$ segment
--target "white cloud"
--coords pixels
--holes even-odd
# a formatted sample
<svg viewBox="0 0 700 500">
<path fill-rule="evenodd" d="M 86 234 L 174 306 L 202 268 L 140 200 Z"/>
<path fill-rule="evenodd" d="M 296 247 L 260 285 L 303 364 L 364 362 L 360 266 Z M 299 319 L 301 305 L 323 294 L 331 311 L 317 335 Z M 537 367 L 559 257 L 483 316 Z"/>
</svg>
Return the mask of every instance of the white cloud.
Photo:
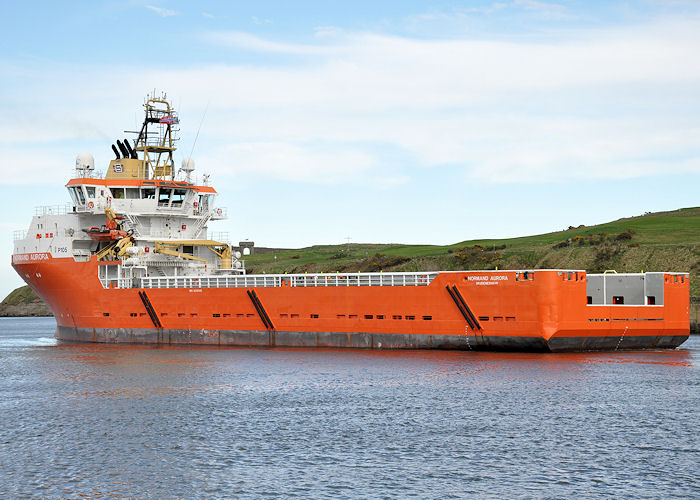
<svg viewBox="0 0 700 500">
<path fill-rule="evenodd" d="M 209 19 L 215 19 L 215 16 L 212 14 L 208 12 L 202 12 L 202 16 Z"/>
<path fill-rule="evenodd" d="M 316 184 L 335 184 L 355 175 L 362 175 L 373 166 L 374 160 L 371 156 L 358 151 L 341 147 L 335 147 L 330 151 L 287 142 L 261 142 L 243 142 L 235 143 L 218 148 L 211 154 L 204 153 L 201 163 L 208 165 L 217 165 L 217 172 L 235 176 L 242 173 L 253 173 L 283 180 Z"/>
<path fill-rule="evenodd" d="M 47 183 L 63 180 L 65 174 L 40 165 L 57 163 L 54 156 L 41 154 L 60 142 L 87 143 L 59 163 L 71 163 L 78 150 L 101 147 L 105 153 L 94 152 L 98 164 L 110 158 L 109 144 L 141 119 L 139 103 L 145 89 L 167 87 L 188 113 L 182 116 L 183 148 L 188 150 L 207 103 L 211 102 L 198 145 L 197 166 L 222 175 L 256 175 L 319 184 L 340 184 L 373 177 L 387 185 L 406 183 L 417 168 L 462 167 L 466 176 L 490 182 L 564 182 L 585 179 L 629 178 L 677 172 L 700 172 L 700 105 L 695 97 L 700 78 L 700 61 L 695 54 L 700 43 L 700 23 L 691 19 L 664 21 L 634 28 L 579 32 L 547 42 L 448 40 L 423 40 L 363 33 L 332 32 L 308 44 L 273 41 L 240 32 L 213 32 L 206 35 L 206 42 L 235 50 L 260 52 L 259 64 L 223 64 L 142 71 L 139 81 L 116 80 L 112 76 L 120 68 L 34 68 L 3 66 L 20 91 L 9 90 L 0 103 L 0 143 L 20 148 L 28 136 L 27 153 L 38 148 L 40 160 L 31 160 Z M 47 97 L 40 76 L 50 70 L 52 94 L 64 96 L 59 102 Z M 4 178 L 7 183 L 36 182 L 23 177 L 20 169 L 10 169 Z M 269 55 L 304 56 L 301 65 L 285 59 L 280 65 L 265 57 Z M 72 77 L 77 72 L 96 76 L 86 83 Z M 13 160 L 31 155 L 17 153 Z"/>
<path fill-rule="evenodd" d="M 169 17 L 174 16 L 178 14 L 178 12 L 174 10 L 164 8 L 151 5 L 146 5 L 146 8 L 154 12 L 160 16 L 163 17 Z"/>
<path fill-rule="evenodd" d="M 220 31 L 218 32 L 209 32 L 203 37 L 206 41 L 228 47 L 263 52 L 299 55 L 313 55 L 332 54 L 333 49 L 322 45 L 308 45 L 277 42 L 261 38 L 251 34 L 243 32 L 227 31 Z"/>
</svg>

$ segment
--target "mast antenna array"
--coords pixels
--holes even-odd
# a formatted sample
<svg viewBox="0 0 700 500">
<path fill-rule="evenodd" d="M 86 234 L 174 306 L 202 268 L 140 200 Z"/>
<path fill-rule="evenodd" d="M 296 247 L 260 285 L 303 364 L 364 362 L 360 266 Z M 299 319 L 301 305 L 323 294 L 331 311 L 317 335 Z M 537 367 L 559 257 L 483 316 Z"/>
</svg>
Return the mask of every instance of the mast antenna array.
<svg viewBox="0 0 700 500">
<path fill-rule="evenodd" d="M 179 138 L 177 135 L 180 130 L 175 126 L 179 124 L 179 119 L 175 110 L 170 104 L 165 93 L 157 96 L 155 92 L 147 97 L 144 103 L 145 113 L 145 118 L 137 139 L 134 150 L 143 154 L 144 169 L 143 178 L 150 178 L 164 180 L 175 180 L 175 170 L 173 158 L 173 153 L 176 149 L 175 144 Z"/>
</svg>

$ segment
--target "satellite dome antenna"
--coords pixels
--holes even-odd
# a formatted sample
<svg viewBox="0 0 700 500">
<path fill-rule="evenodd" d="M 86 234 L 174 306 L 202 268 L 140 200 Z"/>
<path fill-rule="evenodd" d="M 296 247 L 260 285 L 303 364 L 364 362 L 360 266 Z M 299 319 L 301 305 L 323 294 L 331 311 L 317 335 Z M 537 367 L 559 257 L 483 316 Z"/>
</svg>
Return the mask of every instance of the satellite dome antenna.
<svg viewBox="0 0 700 500">
<path fill-rule="evenodd" d="M 195 169 L 195 161 L 191 158 L 186 158 L 182 160 L 181 167 L 181 171 L 185 172 L 186 176 L 186 181 L 189 182 L 191 181 L 191 174 Z"/>
<path fill-rule="evenodd" d="M 80 177 L 89 177 L 94 169 L 94 157 L 90 153 L 84 152 L 80 152 L 77 156 L 75 164 L 76 171 Z"/>
</svg>

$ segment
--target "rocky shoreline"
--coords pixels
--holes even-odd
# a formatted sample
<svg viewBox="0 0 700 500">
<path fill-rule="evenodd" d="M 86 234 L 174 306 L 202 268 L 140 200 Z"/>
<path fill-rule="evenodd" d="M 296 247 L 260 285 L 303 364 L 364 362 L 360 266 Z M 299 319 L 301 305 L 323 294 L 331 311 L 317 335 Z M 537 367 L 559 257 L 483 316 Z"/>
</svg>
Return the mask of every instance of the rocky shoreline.
<svg viewBox="0 0 700 500">
<path fill-rule="evenodd" d="M 8 304 L 0 304 L 0 317 L 30 317 L 49 316 L 53 316 L 53 313 L 44 303 L 40 302 L 38 303 L 21 303 L 12 305 Z"/>
</svg>

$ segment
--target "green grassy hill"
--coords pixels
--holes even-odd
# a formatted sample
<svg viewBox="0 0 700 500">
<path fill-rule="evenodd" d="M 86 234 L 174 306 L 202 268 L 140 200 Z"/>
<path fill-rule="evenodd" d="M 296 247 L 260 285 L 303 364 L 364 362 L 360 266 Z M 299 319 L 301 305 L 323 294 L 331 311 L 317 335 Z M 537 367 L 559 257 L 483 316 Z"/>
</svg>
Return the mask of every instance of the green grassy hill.
<svg viewBox="0 0 700 500">
<path fill-rule="evenodd" d="M 659 271 L 683 271 L 691 273 L 691 296 L 700 298 L 700 206 L 668 212 L 652 213 L 593 226 L 581 226 L 563 231 L 525 237 L 495 240 L 471 240 L 445 246 L 423 245 L 374 244 L 325 245 L 293 250 L 281 250 L 273 253 L 257 254 L 246 257 L 246 266 L 249 273 L 349 272 L 477 269 L 570 268 L 598 272 L 611 268 L 621 272 Z"/>
<path fill-rule="evenodd" d="M 15 306 L 13 305 L 32 303 L 40 299 L 33 290 L 28 286 L 23 286 L 12 291 L 0 304 L 0 305 L 4 305 Z"/>
</svg>

